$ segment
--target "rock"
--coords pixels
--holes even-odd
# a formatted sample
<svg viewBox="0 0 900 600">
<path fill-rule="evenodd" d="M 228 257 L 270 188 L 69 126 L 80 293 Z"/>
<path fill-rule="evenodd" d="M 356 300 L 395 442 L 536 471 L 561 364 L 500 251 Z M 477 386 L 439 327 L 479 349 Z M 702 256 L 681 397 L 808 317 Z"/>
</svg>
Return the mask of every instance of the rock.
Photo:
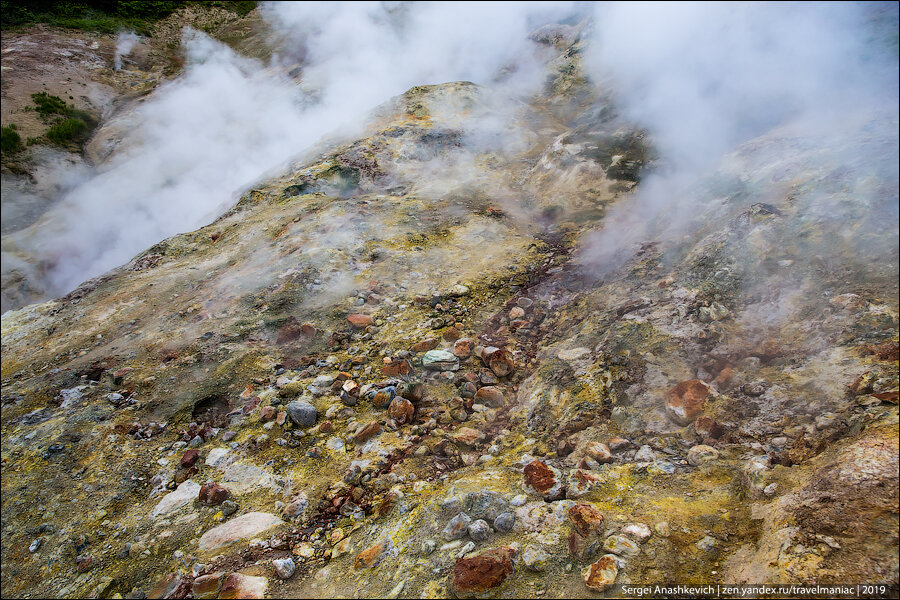
<svg viewBox="0 0 900 600">
<path fill-rule="evenodd" d="M 382 426 L 376 421 L 372 421 L 363 427 L 354 434 L 353 439 L 357 444 L 361 444 L 382 432 Z"/>
<path fill-rule="evenodd" d="M 455 441 L 467 446 L 475 446 L 484 439 L 484 434 L 481 432 L 472 428 L 466 427 L 461 427 L 457 430 L 448 436 Z"/>
<path fill-rule="evenodd" d="M 417 343 L 410 347 L 410 351 L 415 352 L 426 352 L 435 349 L 439 345 L 440 341 L 436 338 L 430 338 L 421 341 Z"/>
<path fill-rule="evenodd" d="M 406 359 L 395 359 L 382 368 L 382 374 L 388 376 L 393 377 L 409 375 L 413 370 L 412 364 Z"/>
<path fill-rule="evenodd" d="M 283 523 L 278 517 L 269 513 L 259 512 L 251 512 L 235 518 L 223 524 L 209 530 L 202 535 L 199 542 L 199 549 L 203 551 L 217 549 L 237 540 L 250 538 Z"/>
<path fill-rule="evenodd" d="M 671 529 L 669 523 L 665 521 L 662 521 L 655 524 L 654 528 L 657 534 L 666 539 L 671 533 Z"/>
<path fill-rule="evenodd" d="M 543 496 L 545 500 L 550 501 L 562 498 L 565 490 L 560 472 L 554 467 L 550 466 L 539 460 L 534 460 L 526 465 L 523 470 L 525 491 L 531 493 Z"/>
<path fill-rule="evenodd" d="M 698 445 L 692 447 L 689 451 L 687 457 L 688 463 L 693 466 L 697 466 L 715 460 L 719 457 L 719 452 L 713 447 L 706 445 Z"/>
<path fill-rule="evenodd" d="M 632 447 L 632 443 L 628 440 L 620 437 L 616 437 L 609 441 L 608 447 L 611 451 L 618 452 Z"/>
<path fill-rule="evenodd" d="M 586 538 L 597 534 L 602 533 L 604 518 L 602 513 L 592 505 L 585 503 L 581 503 L 573 506 L 568 509 L 567 514 L 577 532 L 582 536 Z"/>
<path fill-rule="evenodd" d="M 589 471 L 581 469 L 575 469 L 570 472 L 567 480 L 566 497 L 572 499 L 580 497 L 590 492 L 598 487 L 602 481 L 600 478 Z"/>
<path fill-rule="evenodd" d="M 604 542 L 603 547 L 609 552 L 622 556 L 629 557 L 634 556 L 640 553 L 640 548 L 635 542 L 621 535 L 614 535 L 607 538 Z"/>
<path fill-rule="evenodd" d="M 493 522 L 493 527 L 497 532 L 506 533 L 512 530 L 515 522 L 515 514 L 511 512 L 505 512 L 498 515 Z"/>
<path fill-rule="evenodd" d="M 190 449 L 183 454 L 180 460 L 180 464 L 182 468 L 188 469 L 194 466 L 194 464 L 198 461 L 199 457 L 199 452 L 195 449 Z"/>
<path fill-rule="evenodd" d="M 374 320 L 370 316 L 362 314 L 352 314 L 347 317 L 347 320 L 353 328 L 362 329 L 366 327 L 374 324 Z"/>
<path fill-rule="evenodd" d="M 229 516 L 235 513 L 239 509 L 239 505 L 235 502 L 231 500 L 225 500 L 222 504 L 220 509 L 225 517 Z"/>
<path fill-rule="evenodd" d="M 213 599 L 217 597 L 222 587 L 225 577 L 225 572 L 217 572 L 200 576 L 196 578 L 191 586 L 191 591 L 194 597 L 200 599 Z"/>
<path fill-rule="evenodd" d="M 436 548 L 436 542 L 431 539 L 426 539 L 422 542 L 421 549 L 421 553 L 425 555 L 429 555 L 433 553 Z"/>
<path fill-rule="evenodd" d="M 310 427 L 316 424 L 318 414 L 317 409 L 312 405 L 307 402 L 301 401 L 292 401 L 287 406 L 288 417 L 297 425 L 303 427 Z"/>
<path fill-rule="evenodd" d="M 502 377 L 507 375 L 515 369 L 515 363 L 508 355 L 505 349 L 493 347 L 484 347 L 480 356 L 485 365 L 489 367 L 494 374 L 498 377 Z"/>
<path fill-rule="evenodd" d="M 705 416 L 699 416 L 694 423 L 694 427 L 697 434 L 704 438 L 719 439 L 724 433 L 724 429 L 721 424 L 709 417 Z"/>
<path fill-rule="evenodd" d="M 365 568 L 371 568 L 378 565 L 388 554 L 391 550 L 393 546 L 391 538 L 388 536 L 359 553 L 354 562 L 354 568 L 358 569 Z"/>
<path fill-rule="evenodd" d="M 170 598 L 173 593 L 179 588 L 183 580 L 182 577 L 175 573 L 172 573 L 160 580 L 151 587 L 146 594 L 146 598 L 157 599 Z"/>
<path fill-rule="evenodd" d="M 504 584 L 514 571 L 513 560 L 516 551 L 509 547 L 500 547 L 488 550 L 477 556 L 458 559 L 452 570 L 449 579 L 451 593 L 458 598 L 469 598 L 479 596 L 491 590 L 495 590 Z"/>
<path fill-rule="evenodd" d="M 291 578 L 295 571 L 296 567 L 293 559 L 289 557 L 286 558 L 273 560 L 273 566 L 279 578 L 285 580 Z"/>
<path fill-rule="evenodd" d="M 198 496 L 201 486 L 192 481 L 188 480 L 179 485 L 176 490 L 163 497 L 150 514 L 153 519 L 170 513 L 188 504 Z"/>
<path fill-rule="evenodd" d="M 409 400 L 414 403 L 420 402 L 424 398 L 425 392 L 425 386 L 420 382 L 414 382 L 410 383 L 406 383 L 401 385 L 396 389 L 400 396 Z"/>
<path fill-rule="evenodd" d="M 30 553 L 34 553 L 38 551 L 42 544 L 42 540 L 39 538 L 33 540 L 30 544 L 28 549 Z"/>
<path fill-rule="evenodd" d="M 90 555 L 78 555 L 75 560 L 76 566 L 76 570 L 81 573 L 87 572 L 93 567 L 94 561 L 93 557 Z"/>
<path fill-rule="evenodd" d="M 696 546 L 699 550 L 709 552 L 717 549 L 718 540 L 711 536 L 706 536 L 700 540 L 696 544 Z"/>
<path fill-rule="evenodd" d="M 602 443 L 594 441 L 591 441 L 585 447 L 585 454 L 599 463 L 607 463 L 612 461 L 612 454 L 609 447 Z"/>
<path fill-rule="evenodd" d="M 489 536 L 491 530 L 490 527 L 486 521 L 482 519 L 477 519 L 470 524 L 467 530 L 469 537 L 473 540 L 478 542 L 486 540 Z"/>
<path fill-rule="evenodd" d="M 229 498 L 230 492 L 224 487 L 213 482 L 206 482 L 201 487 L 198 494 L 198 501 L 202 504 L 209 506 L 219 505 Z"/>
<path fill-rule="evenodd" d="M 498 387 L 492 386 L 485 386 L 479 389 L 478 389 L 474 397 L 475 401 L 493 408 L 499 408 L 505 405 L 505 400 L 503 390 Z"/>
<path fill-rule="evenodd" d="M 449 541 L 460 539 L 467 534 L 469 525 L 472 523 L 472 519 L 464 512 L 460 512 L 449 521 L 442 532 L 443 537 Z"/>
<path fill-rule="evenodd" d="M 652 533 L 650 528 L 646 524 L 640 523 L 631 523 L 622 528 L 622 533 L 641 543 L 642 543 L 651 537 Z"/>
<path fill-rule="evenodd" d="M 455 354 L 444 350 L 432 350 L 425 353 L 422 360 L 422 367 L 428 370 L 445 371 L 455 371 L 459 369 L 459 360 Z"/>
<path fill-rule="evenodd" d="M 502 495 L 496 492 L 484 490 L 486 491 L 472 492 L 466 495 L 464 505 L 467 514 L 477 519 L 485 519 L 491 521 L 495 519 L 500 514 L 508 510 L 508 504 Z"/>
<path fill-rule="evenodd" d="M 388 414 L 400 424 L 410 423 L 413 419 L 415 409 L 413 404 L 405 398 L 397 397 L 390 404 L 388 410 Z"/>
<path fill-rule="evenodd" d="M 259 417 L 259 421 L 265 423 L 274 420 L 277 414 L 276 408 L 273 406 L 265 406 L 260 409 Z"/>
<path fill-rule="evenodd" d="M 474 339 L 470 338 L 460 338 L 454 344 L 454 353 L 459 359 L 464 360 L 469 358 L 476 344 Z"/>
<path fill-rule="evenodd" d="M 613 585 L 618 573 L 618 566 L 615 556 L 607 554 L 603 556 L 597 561 L 585 568 L 582 572 L 582 576 L 586 586 L 592 590 L 600 592 L 605 591 Z"/>
<path fill-rule="evenodd" d="M 220 592 L 218 598 L 222 600 L 229 599 L 261 599 L 265 597 L 268 582 L 265 577 L 245 575 L 240 573 L 231 573 L 226 578 L 223 584 Z"/>
<path fill-rule="evenodd" d="M 667 413 L 677 424 L 688 425 L 701 415 L 705 406 L 705 402 L 710 390 L 709 385 L 698 379 L 682 381 L 665 393 L 665 405 Z"/>
<path fill-rule="evenodd" d="M 225 448 L 213 448 L 208 454 L 205 463 L 207 466 L 216 467 L 223 465 L 229 453 L 229 449 Z"/>
<path fill-rule="evenodd" d="M 309 503 L 306 493 L 302 493 L 296 497 L 289 502 L 288 502 L 283 511 L 283 514 L 288 517 L 293 518 L 300 517 L 305 512 L 308 507 Z"/>
<path fill-rule="evenodd" d="M 635 454 L 633 460 L 636 462 L 652 462 L 656 460 L 656 454 L 653 450 L 649 445 L 643 445 Z"/>
<path fill-rule="evenodd" d="M 443 331 L 442 336 L 444 340 L 450 342 L 454 342 L 459 339 L 461 334 L 457 328 L 452 325 Z"/>
<path fill-rule="evenodd" d="M 551 558 L 549 554 L 542 548 L 531 545 L 527 545 L 522 555 L 522 561 L 529 570 L 537 572 L 542 572 L 546 570 L 549 564 Z"/>
</svg>

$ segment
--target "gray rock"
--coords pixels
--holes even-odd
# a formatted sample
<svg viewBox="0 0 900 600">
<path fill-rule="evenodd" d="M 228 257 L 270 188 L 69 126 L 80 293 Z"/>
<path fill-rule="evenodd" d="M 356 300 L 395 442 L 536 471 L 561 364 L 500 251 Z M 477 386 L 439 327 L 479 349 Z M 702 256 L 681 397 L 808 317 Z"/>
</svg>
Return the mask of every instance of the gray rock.
<svg viewBox="0 0 900 600">
<path fill-rule="evenodd" d="M 43 541 L 39 538 L 33 540 L 29 546 L 29 552 L 31 553 L 35 553 L 41 546 L 42 542 Z"/>
<path fill-rule="evenodd" d="M 500 514 L 509 510 L 509 505 L 505 498 L 496 492 L 486 491 L 468 493 L 466 497 L 465 504 L 465 512 L 476 519 L 484 519 L 492 521 Z"/>
<path fill-rule="evenodd" d="M 442 533 L 445 539 L 449 541 L 460 539 L 466 535 L 468 528 L 472 521 L 472 520 L 467 514 L 460 512 L 449 521 Z"/>
<path fill-rule="evenodd" d="M 636 453 L 633 460 L 636 462 L 652 462 L 656 460 L 656 454 L 649 445 L 643 445 Z"/>
<path fill-rule="evenodd" d="M 494 529 L 499 532 L 504 533 L 511 531 L 515 522 L 515 514 L 512 512 L 505 512 L 500 514 L 494 519 L 493 524 Z"/>
<path fill-rule="evenodd" d="M 436 542 L 431 539 L 427 539 L 422 542 L 421 548 L 422 554 L 429 555 L 434 552 L 436 546 Z"/>
<path fill-rule="evenodd" d="M 273 566 L 279 578 L 287 580 L 295 573 L 296 566 L 292 558 L 288 557 L 283 559 L 277 559 L 273 560 Z"/>
<path fill-rule="evenodd" d="M 477 519 L 468 526 L 468 534 L 471 539 L 475 541 L 484 541 L 490 536 L 490 527 L 487 522 L 482 519 Z"/>
<path fill-rule="evenodd" d="M 237 503 L 231 500 L 225 500 L 221 505 L 221 511 L 225 516 L 229 516 L 237 511 L 239 507 Z"/>
<path fill-rule="evenodd" d="M 317 409 L 312 405 L 307 402 L 301 401 L 292 401 L 287 406 L 287 413 L 292 422 L 300 426 L 307 427 L 315 425 L 318 416 Z"/>
</svg>

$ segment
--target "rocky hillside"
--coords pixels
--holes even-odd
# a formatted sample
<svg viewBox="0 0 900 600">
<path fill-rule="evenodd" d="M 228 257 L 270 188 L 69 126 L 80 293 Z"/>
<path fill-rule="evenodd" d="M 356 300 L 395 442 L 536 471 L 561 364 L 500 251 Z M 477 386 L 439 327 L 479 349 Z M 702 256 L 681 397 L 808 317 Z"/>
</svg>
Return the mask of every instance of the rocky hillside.
<svg viewBox="0 0 900 600">
<path fill-rule="evenodd" d="M 322 597 L 594 597 L 640 583 L 866 583 L 898 584 L 898 122 L 893 114 L 870 114 L 826 135 L 782 126 L 744 144 L 682 194 L 692 209 L 678 233 L 640 239 L 606 259 L 604 219 L 634 207 L 643 181 L 663 165 L 649 133 L 622 117 L 613 97 L 597 93 L 583 72 L 581 26 L 554 25 L 532 36 L 547 54 L 545 86 L 526 101 L 465 81 L 415 87 L 375 110 L 361 135 L 327 142 L 245 193 L 234 207 L 206 227 L 161 241 L 122 266 L 57 299 L 8 312 L 2 317 L 2 596 L 11 597 L 179 598 Z"/>
</svg>

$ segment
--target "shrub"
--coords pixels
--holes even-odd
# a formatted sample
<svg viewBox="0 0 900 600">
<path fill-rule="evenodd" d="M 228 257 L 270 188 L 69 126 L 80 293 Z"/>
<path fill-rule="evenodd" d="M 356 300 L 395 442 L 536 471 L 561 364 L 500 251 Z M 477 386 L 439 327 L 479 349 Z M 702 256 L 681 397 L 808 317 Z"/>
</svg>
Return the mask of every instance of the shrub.
<svg viewBox="0 0 900 600">
<path fill-rule="evenodd" d="M 21 138 L 16 130 L 16 126 L 12 124 L 11 125 L 0 128 L 0 150 L 4 154 L 12 154 L 22 150 L 23 146 L 21 142 Z"/>
<path fill-rule="evenodd" d="M 45 92 L 41 92 L 30 95 L 35 105 L 35 109 L 42 117 L 46 118 L 53 114 L 68 115 L 70 110 L 62 99 L 56 96 L 50 95 Z"/>
<path fill-rule="evenodd" d="M 68 118 L 58 122 L 49 128 L 46 134 L 47 138 L 52 142 L 59 145 L 66 145 L 71 142 L 80 142 L 85 140 L 90 129 L 86 122 L 77 118 Z"/>
</svg>

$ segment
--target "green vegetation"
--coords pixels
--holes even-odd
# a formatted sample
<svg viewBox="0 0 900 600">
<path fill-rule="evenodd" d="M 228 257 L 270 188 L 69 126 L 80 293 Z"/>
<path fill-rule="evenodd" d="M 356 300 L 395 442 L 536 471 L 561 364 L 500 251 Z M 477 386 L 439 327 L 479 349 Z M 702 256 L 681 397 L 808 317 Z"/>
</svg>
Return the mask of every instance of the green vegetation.
<svg viewBox="0 0 900 600">
<path fill-rule="evenodd" d="M 47 122 L 53 122 L 46 134 L 47 139 L 55 144 L 63 146 L 72 143 L 84 143 L 97 123 L 95 119 L 88 113 L 68 105 L 62 99 L 57 96 L 50 95 L 45 92 L 40 92 L 31 95 L 35 105 L 34 110 Z M 28 139 L 30 145 L 33 139 Z"/>
<path fill-rule="evenodd" d="M 151 24 L 166 17 L 179 8 L 189 5 L 202 5 L 220 7 L 244 16 L 256 7 L 257 2 L 253 1 L 192 2 L 184 1 L 143 1 L 89 0 L 78 2 L 67 2 L 55 0 L 1 0 L 0 5 L 0 14 L 3 30 L 33 23 L 46 23 L 54 26 L 109 33 L 131 29 L 142 35 L 151 35 Z"/>
<path fill-rule="evenodd" d="M 16 130 L 15 124 L 9 124 L 11 125 L 0 128 L 0 151 L 4 154 L 13 154 L 20 151 L 23 147 L 20 136 Z"/>
</svg>

